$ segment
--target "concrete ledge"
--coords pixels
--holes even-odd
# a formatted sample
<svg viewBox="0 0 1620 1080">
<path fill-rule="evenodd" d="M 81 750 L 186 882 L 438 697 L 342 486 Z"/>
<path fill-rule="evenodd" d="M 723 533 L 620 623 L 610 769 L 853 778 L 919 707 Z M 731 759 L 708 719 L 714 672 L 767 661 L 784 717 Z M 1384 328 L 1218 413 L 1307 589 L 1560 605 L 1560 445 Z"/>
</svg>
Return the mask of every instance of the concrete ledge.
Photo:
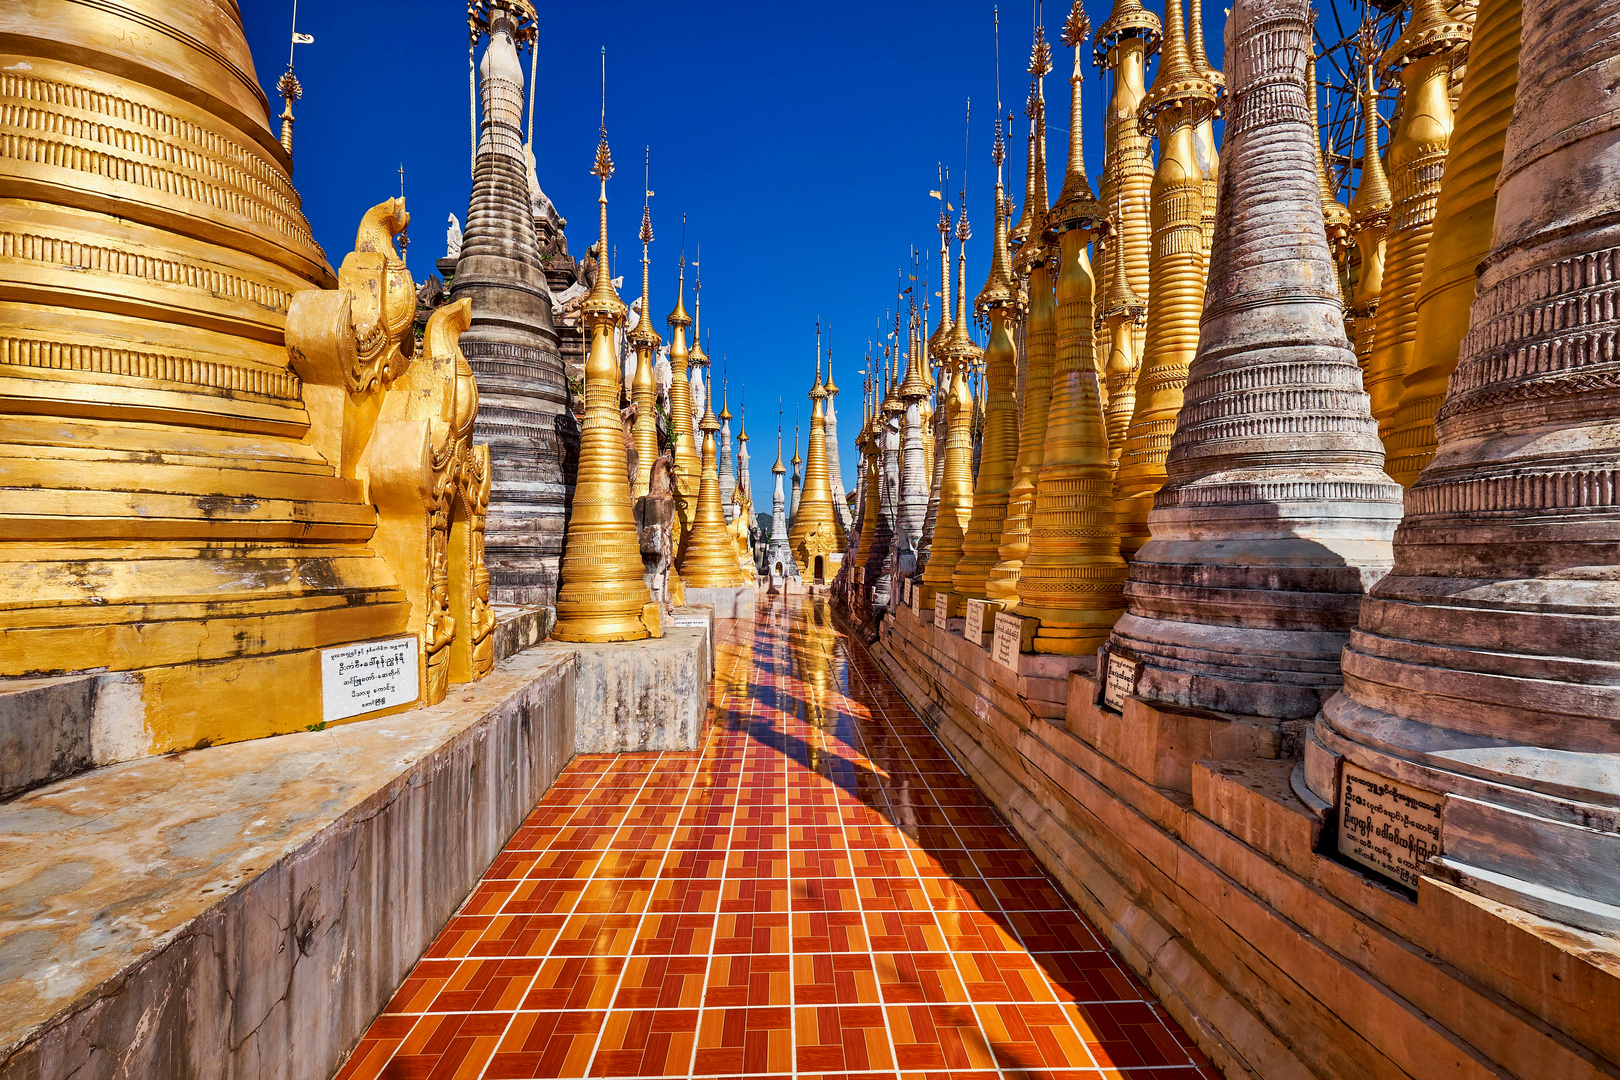
<svg viewBox="0 0 1620 1080">
<path fill-rule="evenodd" d="M 329 1077 L 572 754 L 573 664 L 533 649 L 502 663 L 483 682 L 455 688 L 440 706 L 326 729 L 126 762 L 35 790 L 0 808 L 0 1080 L 95 1080 L 134 1077 L 193 1080 L 251 1076 L 287 1080 Z"/>
<path fill-rule="evenodd" d="M 495 606 L 496 624 L 494 631 L 494 649 L 497 662 L 505 659 L 537 644 L 546 637 L 555 621 L 555 609 L 542 607 Z"/>
<path fill-rule="evenodd" d="M 687 587 L 686 594 L 688 604 L 704 604 L 712 606 L 715 619 L 754 619 L 755 603 L 758 590 L 753 586 L 736 586 L 732 587 L 700 588 Z"/>
<path fill-rule="evenodd" d="M 711 605 L 690 603 L 684 606 L 668 608 L 663 616 L 666 629 L 673 627 L 685 627 L 703 630 L 705 635 L 708 663 L 703 679 L 705 685 L 712 682 L 717 663 L 717 651 L 714 610 Z"/>
<path fill-rule="evenodd" d="M 707 721 L 709 637 L 705 629 L 685 626 L 666 627 L 663 638 L 605 644 L 545 643 L 529 651 L 534 654 L 573 658 L 575 675 L 575 750 L 579 753 L 610 753 L 696 750 L 701 745 Z"/>
</svg>

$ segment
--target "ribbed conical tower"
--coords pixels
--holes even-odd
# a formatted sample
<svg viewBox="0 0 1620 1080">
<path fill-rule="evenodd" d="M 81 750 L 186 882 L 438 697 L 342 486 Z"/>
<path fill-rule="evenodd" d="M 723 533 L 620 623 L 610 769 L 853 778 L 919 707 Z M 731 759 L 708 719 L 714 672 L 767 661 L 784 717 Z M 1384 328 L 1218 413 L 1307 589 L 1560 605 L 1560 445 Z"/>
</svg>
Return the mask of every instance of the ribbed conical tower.
<svg viewBox="0 0 1620 1080">
<path fill-rule="evenodd" d="M 949 247 L 950 225 L 945 194 L 950 188 L 942 177 L 940 218 L 938 227 L 941 237 L 940 260 L 940 318 L 929 341 L 930 367 L 937 368 L 939 374 L 932 391 L 933 400 L 927 437 L 930 441 L 930 484 L 922 534 L 918 547 L 918 570 L 925 570 L 931 558 L 934 538 L 937 527 L 944 470 L 947 427 L 945 401 L 950 381 L 947 355 L 952 331 L 950 312 L 951 285 Z"/>
<path fill-rule="evenodd" d="M 637 360 L 632 392 L 636 413 L 633 429 L 633 439 L 637 454 L 636 474 L 632 492 L 633 497 L 644 497 L 649 493 L 652 468 L 659 452 L 656 403 L 657 393 L 653 370 L 655 353 L 663 343 L 650 318 L 650 274 L 649 245 L 654 240 L 650 216 L 650 206 L 644 202 L 644 213 L 639 237 L 643 247 L 642 267 L 643 271 L 641 309 L 643 316 L 629 335 L 629 341 L 636 352 Z"/>
<path fill-rule="evenodd" d="M 554 603 L 562 548 L 574 436 L 563 363 L 552 318 L 551 295 L 537 246 L 521 125 L 525 78 L 515 39 L 522 34 L 516 6 L 493 0 L 488 9 L 488 45 L 481 62 L 482 132 L 477 151 L 463 243 L 447 299 L 471 301 L 472 324 L 459 343 L 477 379 L 481 402 L 473 439 L 490 445 L 492 478 L 486 537 L 491 599 L 497 603 L 548 607 Z"/>
<path fill-rule="evenodd" d="M 687 330 L 692 321 L 684 306 L 684 280 L 685 258 L 683 253 L 680 258 L 679 280 L 676 305 L 667 319 L 672 331 L 672 342 L 669 353 L 672 381 L 668 392 L 670 437 L 674 445 L 677 487 L 687 507 L 684 525 L 688 528 L 695 508 L 701 473 L 701 457 L 693 437 L 694 403 L 690 393 Z"/>
<path fill-rule="evenodd" d="M 720 424 L 718 474 L 723 512 L 728 525 L 734 518 L 736 513 L 735 497 L 737 476 L 734 464 L 732 437 L 730 426 L 732 415 L 729 411 L 729 385 L 723 381 L 722 394 L 722 409 L 718 416 Z"/>
<path fill-rule="evenodd" d="M 628 467 L 620 410 L 620 373 L 615 335 L 628 310 L 613 288 L 609 263 L 606 182 L 614 170 L 604 127 L 593 171 L 599 180 L 599 252 L 603 253 L 594 287 L 582 303 L 581 312 L 590 327 L 591 343 L 586 365 L 585 410 L 577 481 L 561 565 L 561 583 L 557 597 L 557 621 L 551 635 L 560 641 L 601 642 L 637 640 L 663 632 L 645 580 L 637 530 L 627 480 Z"/>
<path fill-rule="evenodd" d="M 702 468 L 695 517 L 685 545 L 680 553 L 679 572 L 688 588 L 722 588 L 740 585 L 736 553 L 726 530 L 726 523 L 721 503 L 717 459 L 717 439 L 720 423 L 712 408 L 712 399 L 706 397 L 700 425 L 704 434 Z"/>
<path fill-rule="evenodd" d="M 1064 187 L 1050 217 L 1062 260 L 1056 291 L 1055 359 L 1051 380 L 1051 398 L 1037 478 L 1027 556 L 1017 585 L 1019 614 L 1039 619 L 1034 645 L 1037 652 L 1080 655 L 1096 651 L 1123 610 L 1125 570 L 1114 525 L 1111 471 L 1092 333 L 1096 284 L 1086 253 L 1087 245 L 1108 226 L 1103 207 L 1086 180 L 1080 124 L 1072 123 L 1070 132 L 1069 165 Z M 1075 49 L 1075 72 L 1079 74 L 1080 50 L 1090 32 L 1082 5 L 1076 0 L 1065 28 L 1064 41 Z M 1135 345 L 1126 320 L 1116 320 L 1118 347 L 1127 351 Z M 1072 84 L 1071 115 L 1082 116 L 1079 77 Z M 1117 287 L 1129 290 L 1128 276 L 1116 273 Z M 1040 343 L 1031 332 L 1031 366 Z M 1125 249 L 1116 244 L 1116 259 Z"/>
<path fill-rule="evenodd" d="M 825 415 L 830 488 L 832 493 L 834 508 L 847 537 L 853 526 L 853 519 L 848 500 L 848 492 L 843 478 L 840 459 L 836 409 L 836 401 L 840 390 L 833 381 L 832 364 L 832 349 L 830 343 L 826 350 L 827 367 Z"/>
<path fill-rule="evenodd" d="M 1146 663 L 1135 692 L 1148 700 L 1279 720 L 1310 718 L 1340 681 L 1338 655 L 1356 618 L 1362 595 L 1389 567 L 1389 541 L 1400 514 L 1399 489 L 1382 472 L 1381 448 L 1343 326 L 1336 272 L 1323 228 L 1312 119 L 1306 102 L 1305 71 L 1310 40 L 1308 0 L 1240 0 L 1234 10 L 1233 87 L 1225 129 L 1227 155 L 1201 339 L 1168 460 L 1169 479 L 1155 500 L 1151 538 L 1131 565 L 1127 613 L 1114 630 L 1113 642 Z"/>
<path fill-rule="evenodd" d="M 827 393 L 821 379 L 820 358 L 818 347 L 815 380 L 809 394 L 812 406 L 811 427 L 805 464 L 804 482 L 800 500 L 790 530 L 790 539 L 794 554 L 806 579 L 815 583 L 830 581 L 842 558 L 845 546 L 845 536 L 832 504 L 828 465 L 824 405 Z M 821 562 L 821 573 L 816 573 L 818 558 Z"/>
<path fill-rule="evenodd" d="M 1401 485 L 1410 487 L 1432 457 L 1436 446 L 1434 418 L 1444 398 L 1466 329 L 1479 264 L 1489 251 L 1498 177 L 1518 80 L 1518 58 L 1522 24 L 1522 0 L 1484 0 L 1478 10 L 1456 117 L 1456 134 L 1451 141 L 1435 209 L 1435 220 L 1417 298 L 1413 349 L 1387 444 L 1387 470 Z"/>
<path fill-rule="evenodd" d="M 1181 405 L 1188 368 L 1197 347 L 1207 268 L 1202 226 L 1205 193 L 1197 135 L 1198 121 L 1216 108 L 1216 88 L 1188 55 L 1179 0 L 1169 4 L 1166 40 L 1160 70 L 1142 105 L 1142 123 L 1158 129 L 1160 156 L 1152 184 L 1151 221 L 1153 240 L 1145 349 L 1137 380 L 1133 415 L 1115 476 L 1115 501 L 1123 555 L 1129 560 L 1148 538 L 1147 517 L 1153 497 L 1165 479 L 1164 463 Z"/>
<path fill-rule="evenodd" d="M 1364 127 L 1362 165 L 1357 190 L 1350 203 L 1352 236 L 1358 252 L 1358 271 L 1352 286 L 1347 313 L 1347 324 L 1351 330 L 1354 349 L 1365 380 L 1369 371 L 1383 284 L 1387 234 L 1392 204 L 1392 196 L 1379 152 L 1377 94 L 1374 69 L 1369 64 L 1360 96 L 1362 122 Z"/>
<path fill-rule="evenodd" d="M 779 423 L 778 436 L 778 452 L 772 468 L 774 483 L 771 533 L 767 542 L 767 572 L 771 578 L 773 587 L 778 587 L 786 580 L 800 580 L 789 542 L 784 481 L 785 468 L 782 458 L 782 431 Z"/>
<path fill-rule="evenodd" d="M 897 391 L 904 405 L 899 496 L 896 531 L 897 539 L 896 562 L 898 574 L 907 579 L 915 574 L 918 561 L 918 550 L 927 510 L 929 480 L 924 444 L 926 433 L 922 406 L 930 391 L 920 335 L 914 325 L 911 350 L 904 378 Z"/>
<path fill-rule="evenodd" d="M 796 518 L 798 511 L 802 493 L 802 476 L 801 467 L 803 462 L 799 452 L 800 444 L 800 435 L 799 426 L 796 422 L 795 429 L 794 451 L 790 460 L 791 468 L 791 500 L 789 508 L 789 525 Z"/>
<path fill-rule="evenodd" d="M 1206 52 L 1202 20 L 1202 0 L 1189 0 L 1190 22 L 1187 33 L 1189 57 L 1194 69 L 1199 72 L 1213 89 L 1217 98 L 1217 109 L 1199 115 L 1196 125 L 1195 138 L 1204 190 L 1204 197 L 1201 215 L 1206 266 L 1212 241 L 1218 201 L 1220 157 L 1214 138 L 1213 123 L 1219 113 L 1225 90 L 1224 76 L 1210 64 Z"/>
<path fill-rule="evenodd" d="M 959 249 L 956 280 L 956 312 L 946 354 L 949 371 L 945 407 L 947 429 L 938 516 L 929 561 L 923 580 L 928 589 L 925 600 L 931 602 L 934 591 L 952 592 L 955 569 L 961 558 L 966 531 L 971 518 L 974 498 L 972 470 L 973 434 L 973 397 L 969 379 L 983 352 L 971 339 L 966 298 L 966 268 L 965 243 L 972 237 L 964 200 L 956 228 Z"/>
<path fill-rule="evenodd" d="M 975 483 L 972 513 L 952 582 L 952 591 L 964 598 L 986 599 L 990 573 L 997 562 L 1018 450 L 1018 408 L 1015 392 L 1017 349 L 1011 325 L 1018 299 L 1007 235 L 1008 206 L 1001 176 L 1005 153 L 998 121 L 993 156 L 997 168 L 995 237 L 989 274 L 976 302 L 979 309 L 989 312 L 990 332 L 984 355 L 986 380 L 981 462 Z"/>
<path fill-rule="evenodd" d="M 1099 252 L 1104 296 L 1112 292 L 1114 268 L 1122 260 L 1131 290 L 1146 301 L 1150 286 L 1149 268 L 1151 247 L 1150 202 L 1154 170 L 1151 132 L 1140 125 L 1138 115 L 1145 93 L 1145 70 L 1148 59 L 1157 52 L 1162 35 L 1159 17 L 1144 9 L 1139 0 L 1115 0 L 1110 16 L 1097 31 L 1094 41 L 1094 63 L 1112 76 L 1112 88 L 1105 120 L 1105 159 L 1099 194 L 1105 206 L 1115 210 L 1114 226 Z M 1145 341 L 1145 321 L 1133 326 L 1133 356 L 1141 357 Z M 1105 356 L 1111 349 L 1111 341 L 1103 334 L 1097 345 Z M 1113 250 L 1116 246 L 1123 247 L 1120 257 Z"/>
<path fill-rule="evenodd" d="M 1372 400 L 1373 414 L 1386 441 L 1392 432 L 1402 384 L 1412 358 L 1416 332 L 1416 309 L 1426 253 L 1432 236 L 1436 203 L 1455 122 L 1448 79 L 1455 59 L 1468 45 L 1471 29 L 1466 22 L 1451 19 L 1438 0 L 1416 0 L 1409 24 L 1381 61 L 1385 77 L 1398 73 L 1402 84 L 1401 119 L 1388 147 L 1388 170 L 1393 200 L 1388 230 L 1380 304 L 1366 375 L 1366 386 Z"/>
<path fill-rule="evenodd" d="M 1305 754 L 1310 788 L 1343 807 L 1337 776 L 1358 767 L 1441 796 L 1439 858 L 1415 867 L 1512 907 L 1607 935 L 1620 931 L 1615 891 L 1620 745 L 1620 456 L 1620 362 L 1614 354 L 1620 319 L 1614 296 L 1620 270 L 1620 42 L 1612 0 L 1534 0 L 1524 5 L 1517 94 L 1498 181 L 1492 248 L 1481 267 L 1470 323 L 1436 426 L 1438 449 L 1407 495 L 1392 571 L 1362 604 L 1360 626 L 1344 655 L 1345 689 L 1327 705 Z"/>
</svg>

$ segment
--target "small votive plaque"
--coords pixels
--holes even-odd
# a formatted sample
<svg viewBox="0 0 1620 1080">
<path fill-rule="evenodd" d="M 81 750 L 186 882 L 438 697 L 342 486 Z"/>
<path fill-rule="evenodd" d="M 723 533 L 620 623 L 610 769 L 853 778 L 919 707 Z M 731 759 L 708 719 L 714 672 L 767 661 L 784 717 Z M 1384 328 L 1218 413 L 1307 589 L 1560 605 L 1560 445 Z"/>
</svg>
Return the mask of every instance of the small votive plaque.
<svg viewBox="0 0 1620 1080">
<path fill-rule="evenodd" d="M 323 721 L 329 723 L 414 702 L 419 697 L 418 638 L 414 636 L 365 642 L 321 651 Z"/>
<path fill-rule="evenodd" d="M 1374 773 L 1347 761 L 1342 766 L 1339 803 L 1338 849 L 1341 854 L 1415 891 L 1428 857 L 1440 854 L 1442 796 Z"/>
</svg>

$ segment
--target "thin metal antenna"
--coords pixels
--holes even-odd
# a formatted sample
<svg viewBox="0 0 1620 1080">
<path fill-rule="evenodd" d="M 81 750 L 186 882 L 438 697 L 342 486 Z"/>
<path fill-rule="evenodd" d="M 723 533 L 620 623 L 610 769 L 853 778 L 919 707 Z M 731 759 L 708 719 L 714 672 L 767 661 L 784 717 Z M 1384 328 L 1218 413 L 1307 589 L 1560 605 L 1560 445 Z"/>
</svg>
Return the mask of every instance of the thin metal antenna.
<svg viewBox="0 0 1620 1080">
<path fill-rule="evenodd" d="M 994 46 L 996 97 L 997 101 L 996 114 L 998 118 L 1003 109 L 1000 81 L 999 50 L 999 6 L 993 9 L 994 23 Z"/>
</svg>

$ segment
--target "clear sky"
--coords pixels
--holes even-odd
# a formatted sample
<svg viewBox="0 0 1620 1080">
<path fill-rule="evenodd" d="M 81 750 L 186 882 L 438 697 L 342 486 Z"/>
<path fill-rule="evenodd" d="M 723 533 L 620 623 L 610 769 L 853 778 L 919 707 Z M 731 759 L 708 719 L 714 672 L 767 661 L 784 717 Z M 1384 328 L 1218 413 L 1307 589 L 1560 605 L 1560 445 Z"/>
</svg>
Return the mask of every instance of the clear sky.
<svg viewBox="0 0 1620 1080">
<path fill-rule="evenodd" d="M 746 395 L 756 508 L 768 512 L 779 399 L 791 442 L 796 408 L 806 436 L 817 318 L 832 349 L 840 395 L 841 453 L 845 484 L 854 487 L 862 359 L 897 291 L 896 274 L 919 246 L 929 290 L 937 290 L 936 168 L 949 166 L 953 191 L 963 186 L 964 104 L 971 96 L 973 115 L 967 161 L 970 297 L 983 282 L 992 229 L 992 121 L 997 94 L 993 6 L 959 0 L 818 5 L 617 3 L 550 4 L 543 2 L 535 143 L 540 181 L 569 222 L 569 249 L 580 256 L 595 238 L 593 159 L 601 106 L 601 48 L 607 47 L 607 128 L 618 171 L 609 185 L 611 241 L 619 248 L 618 272 L 638 285 L 643 148 L 651 147 L 653 311 L 661 318 L 673 305 L 683 212 L 689 261 L 701 251 L 704 326 L 717 377 L 728 368 L 733 414 Z M 303 0 L 297 26 L 315 42 L 297 47 L 296 68 L 306 96 L 295 108 L 294 178 L 315 233 L 335 265 L 350 248 L 361 212 L 397 191 L 403 162 L 411 224 L 408 262 L 419 283 L 443 254 L 446 215 L 465 216 L 471 178 L 465 8 L 454 0 Z M 1016 199 L 1022 201 L 1026 75 L 1034 17 L 1030 5 L 1015 4 L 1000 10 L 1001 111 L 1017 114 L 1008 168 Z M 286 64 L 293 0 L 244 0 L 243 15 L 261 82 L 279 114 L 275 83 Z M 1047 87 L 1052 193 L 1057 193 L 1067 152 L 1069 49 L 1057 43 Z M 1102 85 L 1087 53 L 1085 113 L 1088 172 L 1095 178 L 1102 160 Z M 1050 3 L 1043 11 L 1049 39 L 1056 43 L 1069 7 Z M 1221 7 L 1208 4 L 1211 57 L 1219 64 Z M 1102 0 L 1090 0 L 1094 25 L 1108 15 Z"/>
</svg>

